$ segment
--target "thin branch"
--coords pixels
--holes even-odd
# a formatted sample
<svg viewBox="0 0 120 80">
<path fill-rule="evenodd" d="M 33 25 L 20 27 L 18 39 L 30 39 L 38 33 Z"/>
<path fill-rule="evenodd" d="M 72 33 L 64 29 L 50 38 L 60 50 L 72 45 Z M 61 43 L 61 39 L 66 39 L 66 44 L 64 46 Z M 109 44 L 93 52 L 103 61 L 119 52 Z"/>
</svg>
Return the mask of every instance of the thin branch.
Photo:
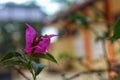
<svg viewBox="0 0 120 80">
<path fill-rule="evenodd" d="M 106 44 L 105 46 L 106 42 L 105 44 L 105 39 L 102 38 L 102 40 L 101 38 L 102 44 L 104 55 L 107 65 L 107 66 L 110 72 L 110 63 L 107 57 Z M 92 28 L 90 28 L 93 33 L 97 36 L 99 37 L 98 33 Z"/>
<path fill-rule="evenodd" d="M 15 67 L 13 68 L 20 74 L 27 80 L 30 80 L 19 68 Z"/>
<path fill-rule="evenodd" d="M 103 72 L 110 71 L 110 69 L 102 69 L 96 70 L 94 69 L 92 70 L 80 72 L 68 78 L 65 79 L 67 80 L 71 80 L 76 77 L 81 76 L 79 75 L 85 74 L 98 73 L 99 71 L 99 73 Z"/>
</svg>

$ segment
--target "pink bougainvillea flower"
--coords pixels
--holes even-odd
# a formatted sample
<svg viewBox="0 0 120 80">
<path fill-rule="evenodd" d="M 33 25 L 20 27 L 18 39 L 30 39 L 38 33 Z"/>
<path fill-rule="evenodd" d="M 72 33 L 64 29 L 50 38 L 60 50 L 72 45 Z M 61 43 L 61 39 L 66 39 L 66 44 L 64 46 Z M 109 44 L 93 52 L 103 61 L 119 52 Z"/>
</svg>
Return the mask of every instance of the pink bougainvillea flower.
<svg viewBox="0 0 120 80">
<path fill-rule="evenodd" d="M 55 37 L 53 36 L 58 36 L 54 34 L 42 36 L 38 37 L 40 36 L 37 36 L 37 34 L 33 27 L 28 24 L 25 25 L 27 25 L 26 34 L 26 43 L 25 52 L 30 55 L 33 54 L 46 54 L 47 51 L 49 47 L 50 43 L 50 38 Z"/>
</svg>

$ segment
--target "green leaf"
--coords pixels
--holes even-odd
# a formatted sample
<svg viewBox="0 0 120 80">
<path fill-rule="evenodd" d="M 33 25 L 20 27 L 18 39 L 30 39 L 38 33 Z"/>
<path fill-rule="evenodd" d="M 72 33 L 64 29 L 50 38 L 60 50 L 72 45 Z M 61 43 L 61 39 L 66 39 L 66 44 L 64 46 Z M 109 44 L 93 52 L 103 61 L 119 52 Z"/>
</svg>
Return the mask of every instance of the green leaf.
<svg viewBox="0 0 120 80">
<path fill-rule="evenodd" d="M 36 76 L 42 71 L 45 66 L 45 65 L 38 63 L 37 63 L 33 61 L 32 60 L 31 64 Z"/>
<path fill-rule="evenodd" d="M 8 67 L 17 66 L 15 65 L 27 68 L 27 63 L 26 63 L 23 61 L 15 59 L 12 59 L 8 61 L 3 63 L 3 65 L 6 67 Z"/>
<path fill-rule="evenodd" d="M 51 61 L 57 63 L 56 59 L 50 54 L 48 53 L 45 55 L 40 55 L 40 58 L 43 58 Z"/>
<path fill-rule="evenodd" d="M 13 66 L 18 65 L 18 66 L 27 67 L 27 63 L 24 58 L 23 56 L 24 55 L 18 52 L 10 52 L 6 54 L 0 59 L 0 61 L 4 66 L 9 67 Z"/>
<path fill-rule="evenodd" d="M 12 58 L 15 56 L 14 52 L 9 52 L 3 56 L 0 60 L 0 62 L 3 62 Z"/>
<path fill-rule="evenodd" d="M 114 28 L 113 29 L 113 37 L 112 35 L 111 40 L 116 40 L 120 38 L 120 18 L 115 24 Z"/>
</svg>

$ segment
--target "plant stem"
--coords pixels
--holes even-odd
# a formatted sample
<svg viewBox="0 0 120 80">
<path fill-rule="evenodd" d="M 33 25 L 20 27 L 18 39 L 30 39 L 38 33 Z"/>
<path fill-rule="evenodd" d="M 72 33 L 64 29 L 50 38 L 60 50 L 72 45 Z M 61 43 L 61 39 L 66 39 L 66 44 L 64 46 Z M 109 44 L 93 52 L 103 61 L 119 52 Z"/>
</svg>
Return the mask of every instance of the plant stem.
<svg viewBox="0 0 120 80">
<path fill-rule="evenodd" d="M 36 76 L 34 76 L 34 80 L 36 80 Z"/>
<path fill-rule="evenodd" d="M 32 69 L 31 71 L 33 79 L 34 80 L 36 80 L 36 77 Z"/>
<path fill-rule="evenodd" d="M 32 61 L 32 57 L 30 57 L 30 62 L 29 60 L 30 68 L 31 69 L 29 69 L 32 74 L 33 80 L 36 80 L 36 76 L 34 71 L 33 71 L 31 63 Z"/>
</svg>

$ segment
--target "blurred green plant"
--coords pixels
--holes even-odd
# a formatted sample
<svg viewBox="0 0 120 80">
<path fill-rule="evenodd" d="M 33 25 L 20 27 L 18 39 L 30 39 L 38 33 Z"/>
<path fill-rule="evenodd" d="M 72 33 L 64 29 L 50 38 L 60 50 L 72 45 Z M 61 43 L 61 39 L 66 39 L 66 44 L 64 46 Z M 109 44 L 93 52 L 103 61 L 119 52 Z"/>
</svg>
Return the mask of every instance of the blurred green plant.
<svg viewBox="0 0 120 80">
<path fill-rule="evenodd" d="M 120 38 L 120 19 L 118 19 L 115 24 L 113 30 L 113 36 L 109 39 L 113 41 L 114 41 Z"/>
<path fill-rule="evenodd" d="M 45 55 L 29 56 L 23 51 L 18 52 L 14 51 L 16 52 L 12 51 L 14 52 L 9 52 L 3 56 L 0 60 L 0 63 L 4 65 L 6 67 L 12 67 L 17 66 L 22 67 L 29 70 L 32 74 L 33 75 L 33 79 L 36 80 L 36 76 L 42 71 L 45 66 L 44 64 L 40 64 L 39 61 L 40 58 L 46 59 L 51 61 L 57 63 L 57 62 L 54 57 L 50 54 L 48 53 Z M 37 58 L 37 62 L 36 60 Z"/>
<path fill-rule="evenodd" d="M 83 25 L 84 28 L 89 28 L 89 25 L 88 27 L 90 20 L 89 22 L 89 18 L 82 13 L 80 12 L 76 12 L 78 13 L 74 13 L 74 14 L 69 16 L 68 19 L 73 23 L 80 24 L 78 25 Z"/>
</svg>

